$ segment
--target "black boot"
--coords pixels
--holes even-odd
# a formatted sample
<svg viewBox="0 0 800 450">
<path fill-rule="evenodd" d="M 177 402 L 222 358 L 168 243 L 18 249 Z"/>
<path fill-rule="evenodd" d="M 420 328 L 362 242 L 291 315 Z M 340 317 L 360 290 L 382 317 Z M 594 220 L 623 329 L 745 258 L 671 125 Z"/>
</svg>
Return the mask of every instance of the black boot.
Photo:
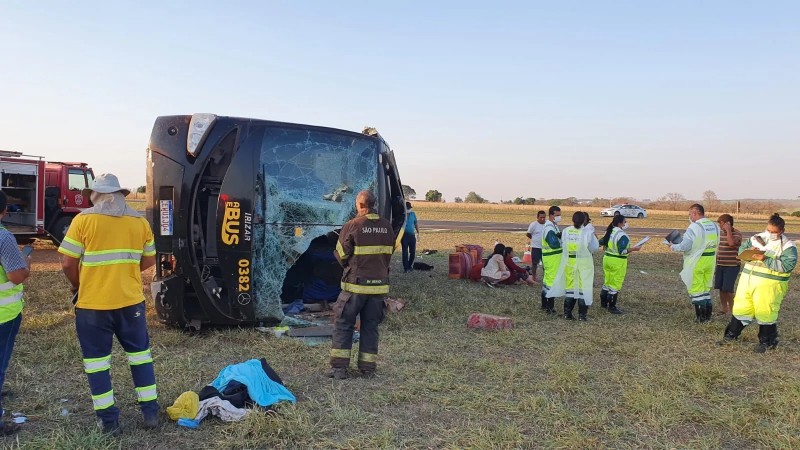
<svg viewBox="0 0 800 450">
<path fill-rule="evenodd" d="M 727 326 L 724 333 L 723 340 L 718 342 L 718 345 L 723 345 L 731 342 L 737 339 L 741 333 L 745 326 L 740 320 L 735 317 L 731 317 L 731 320 Z"/>
<path fill-rule="evenodd" d="M 610 302 L 609 299 L 609 293 L 606 289 L 602 289 L 600 293 L 601 306 L 602 308 L 606 308 L 608 307 Z"/>
<path fill-rule="evenodd" d="M 541 309 L 546 312 L 548 311 L 547 300 L 546 295 L 544 291 L 542 291 L 541 294 Z"/>
<path fill-rule="evenodd" d="M 707 305 L 702 303 L 699 307 L 700 310 L 699 323 L 703 323 L 707 322 L 710 318 L 707 314 Z"/>
<path fill-rule="evenodd" d="M 573 316 L 572 312 L 576 303 L 576 299 L 571 297 L 566 297 L 564 300 L 564 318 L 570 320 L 574 320 L 574 316 Z"/>
<path fill-rule="evenodd" d="M 770 325 L 760 325 L 758 334 L 759 344 L 754 348 L 754 352 L 759 353 L 764 353 L 768 349 L 774 349 L 778 345 L 777 324 L 772 324 Z"/>
<path fill-rule="evenodd" d="M 555 298 L 548 297 L 547 299 L 546 297 L 546 312 L 549 314 L 557 314 L 555 308 L 554 309 L 555 302 Z"/>
<path fill-rule="evenodd" d="M 587 306 L 584 300 L 585 299 L 580 299 L 578 305 L 578 310 L 579 316 L 578 314 L 579 321 L 587 321 L 588 317 L 587 318 L 588 310 L 588 304 Z"/>
<path fill-rule="evenodd" d="M 705 322 L 709 322 L 712 320 L 713 304 L 709 301 L 705 306 Z"/>
<path fill-rule="evenodd" d="M 608 301 L 608 311 L 612 314 L 617 314 L 615 315 L 623 314 L 623 311 L 617 308 L 616 304 L 617 304 L 618 295 L 620 294 L 616 293 L 614 294 L 609 294 Z"/>
<path fill-rule="evenodd" d="M 703 313 L 701 305 L 697 304 L 693 304 L 695 309 L 696 316 L 695 321 L 695 323 L 702 323 Z"/>
</svg>

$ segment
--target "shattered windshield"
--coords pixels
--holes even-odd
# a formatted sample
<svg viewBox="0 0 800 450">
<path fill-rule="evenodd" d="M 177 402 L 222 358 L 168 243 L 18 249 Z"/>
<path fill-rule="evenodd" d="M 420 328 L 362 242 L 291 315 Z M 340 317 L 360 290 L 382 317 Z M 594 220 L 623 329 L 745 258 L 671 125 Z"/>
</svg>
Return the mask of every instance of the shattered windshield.
<svg viewBox="0 0 800 450">
<path fill-rule="evenodd" d="M 256 192 L 255 216 L 263 218 L 263 226 L 256 226 L 254 232 L 253 259 L 256 316 L 260 318 L 282 318 L 280 297 L 287 272 L 307 249 L 312 240 L 340 227 L 355 215 L 354 201 L 357 193 L 365 189 L 375 190 L 378 168 L 378 149 L 375 140 L 343 134 L 287 128 L 269 128 L 265 132 L 260 155 L 258 175 L 263 192 Z"/>
</svg>

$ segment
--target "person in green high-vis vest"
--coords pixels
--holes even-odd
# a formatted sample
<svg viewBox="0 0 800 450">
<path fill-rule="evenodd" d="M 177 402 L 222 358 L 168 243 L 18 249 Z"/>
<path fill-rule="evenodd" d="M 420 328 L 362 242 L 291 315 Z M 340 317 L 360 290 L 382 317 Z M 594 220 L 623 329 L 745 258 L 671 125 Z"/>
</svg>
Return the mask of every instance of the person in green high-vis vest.
<svg viewBox="0 0 800 450">
<path fill-rule="evenodd" d="M 0 389 L 4 384 L 5 376 L 13 350 L 15 340 L 20 328 L 24 303 L 23 296 L 23 283 L 29 276 L 30 258 L 23 256 L 18 247 L 14 235 L 0 224 Z M 0 435 L 11 435 L 19 430 L 19 425 L 6 421 L 4 416 L 0 422 Z M 0 220 L 5 216 L 8 200 L 6 194 L 0 190 Z M 5 412 L 0 401 L 0 411 Z"/>
<path fill-rule="evenodd" d="M 798 261 L 798 251 L 795 242 L 785 235 L 785 221 L 777 214 L 773 214 L 768 221 L 766 230 L 753 236 L 741 244 L 739 254 L 749 250 L 758 250 L 748 258 L 739 278 L 732 310 L 732 318 L 725 331 L 724 337 L 720 344 L 731 342 L 737 339 L 745 327 L 755 321 L 759 326 L 758 336 L 759 344 L 753 349 L 757 353 L 763 353 L 770 349 L 775 349 L 779 342 L 777 325 L 781 304 L 788 292 L 788 285 Z"/>
<path fill-rule="evenodd" d="M 541 309 L 548 314 L 556 314 L 555 306 L 555 297 L 549 297 L 548 292 L 552 286 L 560 266 L 562 253 L 561 232 L 557 225 L 561 220 L 561 209 L 557 206 L 551 206 L 548 211 L 550 219 L 546 221 L 542 232 L 542 261 L 543 271 L 541 301 Z"/>
<path fill-rule="evenodd" d="M 670 244 L 670 248 L 674 251 L 683 252 L 683 269 L 680 273 L 680 277 L 687 288 L 691 301 L 695 308 L 696 322 L 703 323 L 711 320 L 712 310 L 711 292 L 713 287 L 714 276 L 716 265 L 716 256 L 719 244 L 719 229 L 717 223 L 705 217 L 703 205 L 695 204 L 689 208 L 689 216 L 690 224 L 683 236 L 682 241 L 677 244 Z"/>
<path fill-rule="evenodd" d="M 600 245 L 605 246 L 605 253 L 603 259 L 604 282 L 600 293 L 601 307 L 613 314 L 623 314 L 617 306 L 618 296 L 624 282 L 627 273 L 628 257 L 631 252 L 639 251 L 641 247 L 632 247 L 628 236 L 625 231 L 628 227 L 627 219 L 623 215 L 619 214 L 614 216 L 606 231 L 605 235 L 600 240 Z"/>
</svg>

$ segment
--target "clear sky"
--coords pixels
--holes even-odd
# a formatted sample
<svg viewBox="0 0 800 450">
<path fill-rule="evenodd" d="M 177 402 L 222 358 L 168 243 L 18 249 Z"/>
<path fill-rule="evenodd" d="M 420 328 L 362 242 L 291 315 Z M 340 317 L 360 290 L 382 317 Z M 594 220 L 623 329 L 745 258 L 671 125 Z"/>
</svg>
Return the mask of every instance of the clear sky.
<svg viewBox="0 0 800 450">
<path fill-rule="evenodd" d="M 16 150 L 57 160 L 86 160 L 99 172 L 113 171 L 131 188 L 145 183 L 145 147 L 156 116 L 204 112 L 328 126 L 360 132 L 364 125 L 375 126 L 394 149 L 403 181 L 422 195 L 429 189 L 439 189 L 448 201 L 474 190 L 488 199 L 618 196 L 655 198 L 674 191 L 694 199 L 710 188 L 721 198 L 794 198 L 800 195 L 800 25 L 800 1 L 576 1 L 470 2 L 239 1 L 129 2 L 0 0 L 0 149 Z"/>
</svg>

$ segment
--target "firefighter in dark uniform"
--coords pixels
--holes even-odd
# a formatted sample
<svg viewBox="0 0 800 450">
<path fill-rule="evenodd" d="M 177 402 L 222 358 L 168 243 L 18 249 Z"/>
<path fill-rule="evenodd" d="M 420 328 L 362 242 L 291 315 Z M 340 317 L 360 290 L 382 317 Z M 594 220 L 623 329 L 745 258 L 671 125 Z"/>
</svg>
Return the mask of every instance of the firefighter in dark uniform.
<svg viewBox="0 0 800 450">
<path fill-rule="evenodd" d="M 337 379 L 345 379 L 348 375 L 347 370 L 351 359 L 352 339 L 356 319 L 360 314 L 360 344 L 358 358 L 358 368 L 364 377 L 373 377 L 376 367 L 379 335 L 378 328 L 384 317 L 384 298 L 389 290 L 388 278 L 390 261 L 394 248 L 395 238 L 390 222 L 378 215 L 375 209 L 376 198 L 372 192 L 365 190 L 358 193 L 356 200 L 357 216 L 343 226 L 334 252 L 335 256 L 344 269 L 341 285 L 342 290 L 333 309 L 335 314 L 335 329 L 332 342 L 329 377 Z"/>
</svg>

